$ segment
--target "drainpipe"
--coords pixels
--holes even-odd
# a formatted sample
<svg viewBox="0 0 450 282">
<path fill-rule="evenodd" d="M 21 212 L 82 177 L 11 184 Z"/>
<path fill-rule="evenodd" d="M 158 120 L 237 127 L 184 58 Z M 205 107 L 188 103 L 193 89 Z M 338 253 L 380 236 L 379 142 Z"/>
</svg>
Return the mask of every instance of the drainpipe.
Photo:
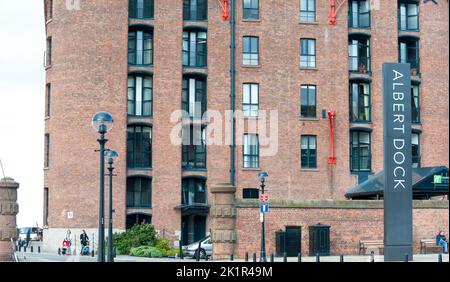
<svg viewBox="0 0 450 282">
<path fill-rule="evenodd" d="M 235 55 L 236 57 L 235 50 L 236 46 L 235 45 L 235 37 L 236 33 L 235 28 L 236 23 L 235 22 L 235 0 L 230 0 L 230 4 L 231 16 L 230 23 L 231 27 L 230 58 L 231 62 L 230 63 L 231 67 L 230 71 L 231 81 L 231 96 L 230 94 L 231 102 L 231 132 L 232 136 L 230 148 L 230 184 L 234 186 L 235 184 L 235 142 L 236 138 L 235 125 L 235 84 L 236 76 Z"/>
</svg>

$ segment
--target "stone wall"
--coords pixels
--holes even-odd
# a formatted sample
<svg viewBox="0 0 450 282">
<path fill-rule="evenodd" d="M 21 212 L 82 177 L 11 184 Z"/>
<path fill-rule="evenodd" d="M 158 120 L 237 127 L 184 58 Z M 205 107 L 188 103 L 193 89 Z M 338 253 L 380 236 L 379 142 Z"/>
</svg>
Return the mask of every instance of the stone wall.
<svg viewBox="0 0 450 282">
<path fill-rule="evenodd" d="M 19 210 L 17 202 L 17 190 L 20 185 L 11 178 L 0 179 L 0 261 L 13 261 L 13 246 L 10 239 L 16 240 L 18 235 L 17 232 L 16 220 L 16 216 Z"/>
</svg>

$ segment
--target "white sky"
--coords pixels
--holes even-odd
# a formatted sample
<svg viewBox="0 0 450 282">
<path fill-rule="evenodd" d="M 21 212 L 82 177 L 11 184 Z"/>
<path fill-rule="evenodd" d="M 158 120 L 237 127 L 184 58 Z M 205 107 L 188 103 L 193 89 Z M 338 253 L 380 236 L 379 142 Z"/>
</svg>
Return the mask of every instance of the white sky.
<svg viewBox="0 0 450 282">
<path fill-rule="evenodd" d="M 0 0 L 0 159 L 3 164 L 6 176 L 12 177 L 21 184 L 18 191 L 19 203 L 18 226 L 34 226 L 38 223 L 42 227 L 43 185 L 43 161 L 44 157 L 43 144 L 44 138 L 45 72 L 43 66 L 43 56 L 45 49 L 45 34 L 43 0 Z M 0 170 L 0 178 L 4 177 Z"/>
</svg>

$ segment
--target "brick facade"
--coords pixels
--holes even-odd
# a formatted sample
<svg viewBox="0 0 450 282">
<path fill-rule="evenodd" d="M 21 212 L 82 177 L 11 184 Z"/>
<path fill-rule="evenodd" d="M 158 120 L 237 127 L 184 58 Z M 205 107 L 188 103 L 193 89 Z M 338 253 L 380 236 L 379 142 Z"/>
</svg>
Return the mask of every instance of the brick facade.
<svg viewBox="0 0 450 282">
<path fill-rule="evenodd" d="M 79 9 L 67 8 L 65 1 L 53 1 L 53 18 L 46 21 L 46 33 L 52 40 L 52 63 L 46 67 L 46 83 L 51 85 L 51 111 L 45 122 L 45 134 L 49 134 L 49 165 L 44 171 L 45 181 L 44 186 L 49 192 L 48 230 L 95 228 L 98 222 L 98 150 L 97 134 L 90 125 L 93 114 L 99 110 L 109 111 L 114 117 L 114 128 L 108 135 L 107 147 L 115 149 L 120 154 L 115 166 L 114 191 L 114 228 L 125 230 L 127 212 L 145 212 L 151 214 L 153 223 L 158 230 L 173 241 L 177 241 L 181 226 L 181 215 L 180 211 L 182 178 L 191 175 L 206 177 L 206 187 L 229 181 L 230 149 L 228 145 L 213 145 L 207 147 L 207 171 L 184 171 L 181 166 L 181 146 L 171 145 L 170 136 L 174 125 L 170 120 L 171 113 L 181 108 L 182 76 L 196 72 L 207 75 L 207 108 L 223 113 L 230 108 L 230 24 L 220 18 L 220 10 L 216 0 L 208 0 L 208 22 L 183 21 L 183 6 L 180 0 L 155 0 L 155 13 L 153 21 L 128 19 L 128 0 L 80 0 Z M 278 153 L 274 157 L 260 157 L 260 168 L 269 172 L 267 184 L 271 199 L 285 199 L 300 200 L 322 199 L 343 200 L 345 191 L 357 183 L 357 177 L 350 172 L 349 151 L 350 127 L 361 126 L 372 129 L 372 172 L 382 170 L 382 137 L 381 66 L 384 61 L 398 62 L 397 1 L 380 1 L 380 9 L 371 11 L 371 27 L 370 32 L 372 73 L 371 77 L 372 123 L 362 125 L 349 123 L 348 32 L 346 4 L 340 12 L 335 26 L 328 25 L 329 1 L 317 1 L 316 24 L 299 23 L 299 1 L 260 1 L 260 21 L 247 21 L 242 19 L 242 0 L 237 0 L 236 49 L 237 80 L 236 85 L 236 108 L 242 109 L 243 83 L 250 82 L 260 84 L 260 110 L 278 110 Z M 420 81 L 421 124 L 415 125 L 420 131 L 421 166 L 449 165 L 448 113 L 448 3 L 440 0 L 438 5 L 420 1 L 420 31 L 413 34 L 420 38 L 421 77 L 415 78 Z M 144 70 L 153 73 L 153 118 L 131 118 L 127 116 L 127 78 L 129 72 Z M 152 125 L 152 170 L 127 170 L 127 124 L 144 122 Z M 150 67 L 127 66 L 129 24 L 148 24 L 154 31 L 154 64 Z M 208 68 L 182 68 L 182 28 L 190 26 L 206 27 L 208 36 Z M 133 175 L 144 175 L 152 178 L 152 208 L 143 210 L 126 210 L 126 179 Z M 318 146 L 317 169 L 305 170 L 300 168 L 300 135 L 317 135 Z M 257 169 L 243 169 L 242 149 L 239 145 L 236 150 L 236 198 L 242 198 L 242 188 L 257 188 Z M 317 119 L 311 120 L 300 119 L 300 88 L 301 84 L 315 84 L 317 88 Z M 242 65 L 242 36 L 260 36 L 260 66 L 248 67 Z M 317 68 L 310 70 L 300 69 L 300 38 L 316 38 Z M 327 164 L 329 153 L 329 120 L 321 118 L 322 108 L 336 110 L 336 152 L 337 164 L 333 166 Z M 313 221 L 322 221 L 319 216 L 330 212 L 318 210 Z M 215 204 L 212 195 L 208 190 L 208 204 Z M 241 211 L 238 216 L 246 217 L 251 211 Z M 228 130 L 229 122 L 224 119 L 224 125 Z M 381 218 L 378 210 L 373 218 Z M 68 212 L 73 212 L 73 218 L 68 218 Z M 206 230 L 210 230 L 208 217 Z M 342 211 L 343 217 L 349 211 Z"/>
</svg>

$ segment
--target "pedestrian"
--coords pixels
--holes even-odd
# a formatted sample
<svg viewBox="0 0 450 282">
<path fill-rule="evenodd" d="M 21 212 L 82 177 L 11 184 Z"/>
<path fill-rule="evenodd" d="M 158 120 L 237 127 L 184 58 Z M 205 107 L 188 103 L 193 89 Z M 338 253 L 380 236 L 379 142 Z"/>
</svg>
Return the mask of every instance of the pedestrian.
<svg viewBox="0 0 450 282">
<path fill-rule="evenodd" d="M 448 242 L 445 235 L 442 229 L 436 237 L 436 245 L 439 246 L 443 246 L 444 252 L 445 253 L 447 254 L 448 252 Z"/>
<path fill-rule="evenodd" d="M 63 254 L 71 255 L 72 253 L 72 242 L 73 242 L 71 233 L 70 229 L 68 230 L 67 231 L 63 241 Z"/>
<path fill-rule="evenodd" d="M 89 252 L 89 238 L 85 230 L 82 230 L 82 233 L 80 235 L 81 249 L 81 254 L 83 255 L 87 255 Z"/>
</svg>

